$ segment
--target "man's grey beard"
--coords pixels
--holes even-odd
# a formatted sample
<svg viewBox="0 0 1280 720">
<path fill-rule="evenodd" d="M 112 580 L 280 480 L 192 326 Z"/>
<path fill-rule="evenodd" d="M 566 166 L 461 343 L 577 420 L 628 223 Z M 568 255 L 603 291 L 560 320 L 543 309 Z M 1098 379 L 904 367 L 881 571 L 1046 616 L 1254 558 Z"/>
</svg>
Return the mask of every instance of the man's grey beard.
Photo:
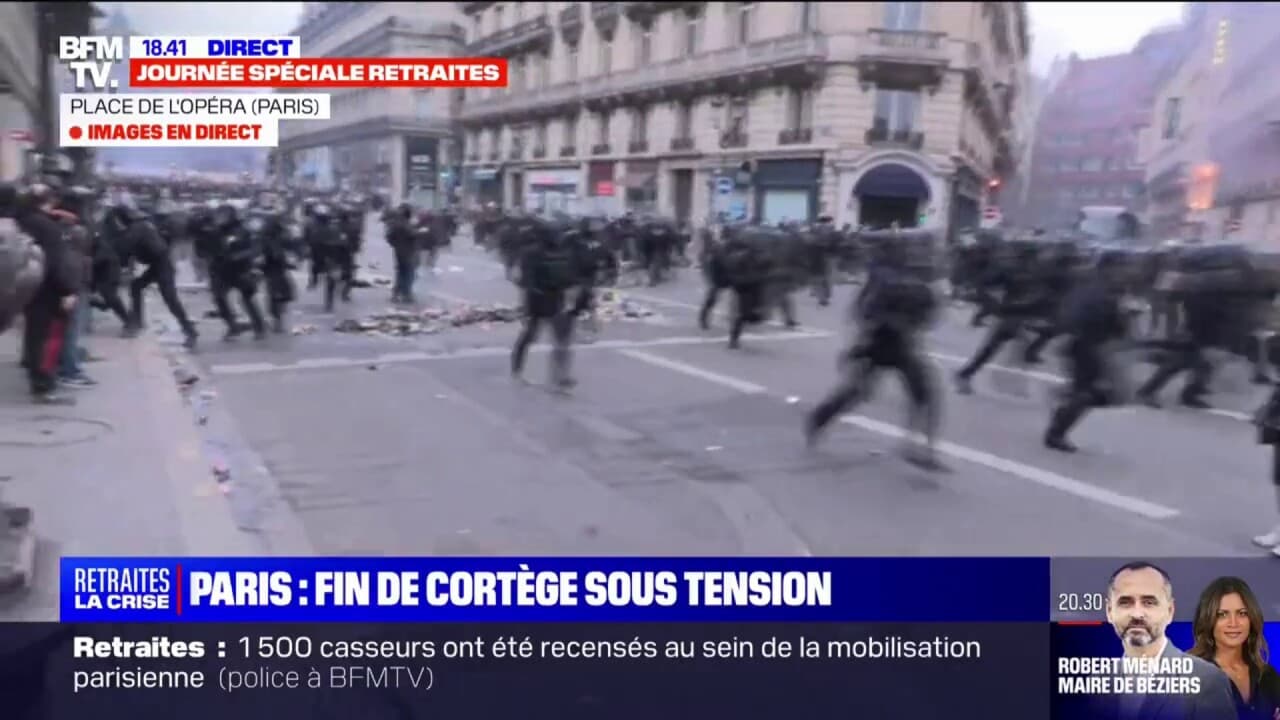
<svg viewBox="0 0 1280 720">
<path fill-rule="evenodd" d="M 1150 628 L 1140 628 L 1127 629 L 1123 635 L 1123 641 L 1130 646 L 1138 648 L 1149 646 L 1158 640 L 1158 637 Z"/>
</svg>

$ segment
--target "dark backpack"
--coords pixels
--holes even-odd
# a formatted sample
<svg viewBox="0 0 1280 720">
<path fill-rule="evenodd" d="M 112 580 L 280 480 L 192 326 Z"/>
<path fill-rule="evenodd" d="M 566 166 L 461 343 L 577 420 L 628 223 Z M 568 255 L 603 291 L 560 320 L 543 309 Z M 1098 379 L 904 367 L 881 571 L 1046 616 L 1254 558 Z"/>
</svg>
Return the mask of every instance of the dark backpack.
<svg viewBox="0 0 1280 720">
<path fill-rule="evenodd" d="M 578 277 L 576 259 L 573 248 L 567 245 L 560 245 L 555 247 L 547 248 L 541 253 L 537 272 L 539 289 L 550 291 L 560 291 L 568 289 L 578 283 Z"/>
</svg>

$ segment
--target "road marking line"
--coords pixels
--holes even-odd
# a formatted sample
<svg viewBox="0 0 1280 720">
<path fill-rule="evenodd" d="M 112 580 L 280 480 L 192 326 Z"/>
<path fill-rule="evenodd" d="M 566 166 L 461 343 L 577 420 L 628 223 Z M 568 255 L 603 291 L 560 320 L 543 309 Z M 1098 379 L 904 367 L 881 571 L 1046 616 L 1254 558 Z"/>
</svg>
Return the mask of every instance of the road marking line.
<svg viewBox="0 0 1280 720">
<path fill-rule="evenodd" d="M 1240 421 L 1253 423 L 1254 417 L 1252 414 L 1231 410 L 1212 408 L 1203 411 L 1209 414 L 1232 419 Z"/>
<path fill-rule="evenodd" d="M 745 394 L 762 394 L 768 392 L 765 387 L 751 382 L 742 380 L 701 368 L 682 362 L 666 358 L 647 352 L 639 350 L 621 350 L 620 354 L 646 363 L 698 378 L 736 390 Z"/>
<path fill-rule="evenodd" d="M 353 360 L 346 358 L 328 357 L 326 358 L 308 358 L 297 361 L 295 365 L 301 368 L 317 368 L 340 367 L 344 366 Z"/>
<path fill-rule="evenodd" d="M 386 353 L 375 357 L 373 361 L 381 363 L 412 362 L 430 359 L 431 355 L 425 352 L 417 351 L 407 352 Z"/>
<path fill-rule="evenodd" d="M 1056 490 L 1154 520 L 1162 520 L 1180 516 L 1178 510 L 1139 498 L 1125 495 L 977 449 L 943 441 L 937 445 L 938 452 L 953 458 L 990 469 L 1044 487 Z M 622 351 L 624 355 L 748 394 L 767 394 L 767 389 L 760 385 L 640 351 Z M 841 422 L 890 438 L 901 439 L 907 438 L 910 432 L 901 427 L 864 416 L 850 414 L 842 417 Z"/>
<path fill-rule="evenodd" d="M 215 374 L 249 374 L 275 371 L 280 367 L 276 364 L 263 362 L 248 362 L 213 366 L 210 370 Z"/>
<path fill-rule="evenodd" d="M 1179 511 L 1153 502 L 1122 494 L 987 452 L 941 440 L 936 449 L 947 456 L 978 465 L 1046 487 L 1057 490 L 1155 520 L 1168 519 L 1180 515 Z M 860 415 L 847 415 L 841 418 L 841 422 L 885 436 L 900 439 L 908 438 L 908 431 L 897 426 Z"/>
<path fill-rule="evenodd" d="M 512 349 L 506 346 L 484 346 L 437 352 L 411 351 L 385 354 L 363 358 L 341 357 L 309 358 L 290 363 L 251 362 L 211 365 L 209 371 L 215 375 L 242 375 L 313 369 L 325 369 L 363 367 L 373 364 L 386 365 L 433 361 L 495 357 L 508 355 Z M 642 340 L 610 339 L 574 346 L 575 351 L 623 350 L 648 347 L 691 346 L 722 343 L 726 341 L 723 336 L 676 336 Z M 744 334 L 744 340 L 755 342 L 784 342 L 826 338 L 832 335 L 821 331 L 805 330 L 793 332 L 762 334 Z M 544 353 L 551 349 L 546 343 L 530 347 L 531 352 Z"/>
</svg>

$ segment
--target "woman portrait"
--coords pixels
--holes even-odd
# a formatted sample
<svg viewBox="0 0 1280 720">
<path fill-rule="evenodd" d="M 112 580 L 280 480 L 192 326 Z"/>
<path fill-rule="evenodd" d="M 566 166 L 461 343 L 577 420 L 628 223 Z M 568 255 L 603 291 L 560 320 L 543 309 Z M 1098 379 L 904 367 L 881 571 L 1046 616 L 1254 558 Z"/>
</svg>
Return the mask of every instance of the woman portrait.
<svg viewBox="0 0 1280 720">
<path fill-rule="evenodd" d="M 1261 607 L 1249 585 L 1238 577 L 1220 577 L 1209 584 L 1202 593 L 1196 608 L 1193 626 L 1194 644 L 1189 653 L 1218 666 L 1229 678 L 1239 718 L 1243 720 L 1280 720 L 1280 675 L 1269 663 L 1267 642 L 1263 634 L 1264 620 Z"/>
</svg>

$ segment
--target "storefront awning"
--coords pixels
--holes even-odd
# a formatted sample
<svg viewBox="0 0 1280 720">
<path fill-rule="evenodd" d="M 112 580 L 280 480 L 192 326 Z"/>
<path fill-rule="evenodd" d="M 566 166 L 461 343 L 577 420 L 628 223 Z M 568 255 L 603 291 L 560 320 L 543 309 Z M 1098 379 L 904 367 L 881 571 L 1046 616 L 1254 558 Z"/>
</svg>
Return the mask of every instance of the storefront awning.
<svg viewBox="0 0 1280 720">
<path fill-rule="evenodd" d="M 928 185 L 918 172 L 906 166 L 895 163 L 885 163 L 869 170 L 859 180 L 854 191 L 858 196 L 869 196 L 891 198 L 920 199 L 928 199 L 930 195 Z"/>
</svg>

